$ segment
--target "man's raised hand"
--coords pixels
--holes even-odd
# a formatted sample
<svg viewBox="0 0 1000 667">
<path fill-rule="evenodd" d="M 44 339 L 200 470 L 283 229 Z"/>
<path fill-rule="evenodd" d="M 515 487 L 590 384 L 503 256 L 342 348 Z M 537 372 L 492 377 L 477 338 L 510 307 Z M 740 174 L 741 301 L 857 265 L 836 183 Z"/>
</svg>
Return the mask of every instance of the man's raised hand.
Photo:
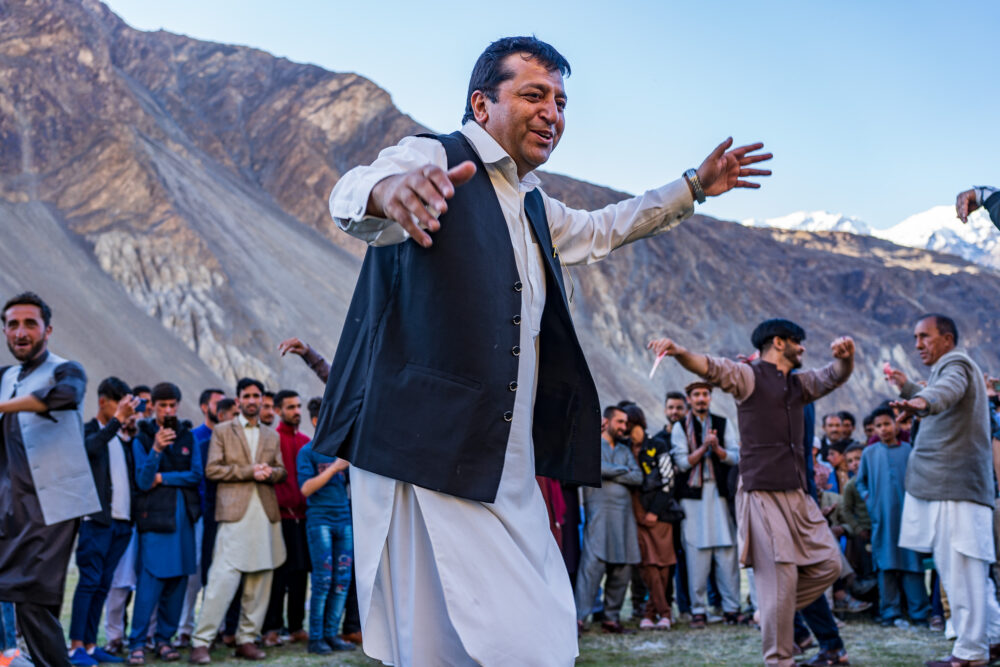
<svg viewBox="0 0 1000 667">
<path fill-rule="evenodd" d="M 289 351 L 302 357 L 307 353 L 308 349 L 307 345 L 297 338 L 293 337 L 280 342 L 278 346 L 279 355 L 284 357 Z"/>
<path fill-rule="evenodd" d="M 963 223 L 967 223 L 968 215 L 980 206 L 976 201 L 976 195 L 974 189 L 969 189 L 958 194 L 956 198 L 956 212 L 957 216 Z"/>
<path fill-rule="evenodd" d="M 709 196 L 717 196 L 735 188 L 759 188 L 761 184 L 743 179 L 752 176 L 769 176 L 772 172 L 766 169 L 749 168 L 748 165 L 768 160 L 774 156 L 770 153 L 754 153 L 762 148 L 764 144 L 760 142 L 731 149 L 734 140 L 730 137 L 716 147 L 697 169 L 697 175 L 705 194 Z"/>
<path fill-rule="evenodd" d="M 684 352 L 686 349 L 667 338 L 650 340 L 647 346 L 647 349 L 653 350 L 657 356 L 676 356 Z"/>
<path fill-rule="evenodd" d="M 855 343 L 851 337 L 842 337 L 835 340 L 831 343 L 831 351 L 834 358 L 847 360 L 853 358 L 855 353 Z"/>
<path fill-rule="evenodd" d="M 373 188 L 369 196 L 368 213 L 374 216 L 390 219 L 399 223 L 417 243 L 426 248 L 433 244 L 429 232 L 435 232 L 441 227 L 437 217 L 447 210 L 447 200 L 454 196 L 455 188 L 469 181 L 477 171 L 473 162 L 465 161 L 447 171 L 430 164 L 379 181 Z"/>
</svg>

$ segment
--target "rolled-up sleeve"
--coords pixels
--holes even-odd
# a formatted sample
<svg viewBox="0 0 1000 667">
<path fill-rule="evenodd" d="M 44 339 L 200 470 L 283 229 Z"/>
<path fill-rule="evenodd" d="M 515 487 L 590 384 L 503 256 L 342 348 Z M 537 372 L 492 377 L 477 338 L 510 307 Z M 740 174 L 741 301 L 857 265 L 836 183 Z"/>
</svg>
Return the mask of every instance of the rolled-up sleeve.
<svg viewBox="0 0 1000 667">
<path fill-rule="evenodd" d="M 717 386 L 722 390 L 732 395 L 738 401 L 746 400 L 753 392 L 755 387 L 755 382 L 753 370 L 748 364 L 720 357 L 706 356 L 708 369 L 702 379 Z"/>
<path fill-rule="evenodd" d="M 76 409 L 84 399 L 87 379 L 84 369 L 79 363 L 70 361 L 57 366 L 54 372 L 55 383 L 49 387 L 32 392 L 33 396 L 45 404 L 48 411 Z"/>
<path fill-rule="evenodd" d="M 669 230 L 691 215 L 694 210 L 694 202 L 686 182 L 681 179 L 647 192 L 642 195 L 624 200 L 595 211 L 575 210 L 541 192 L 553 241 L 564 265 L 592 263 L 605 257 L 616 248 L 639 239 Z"/>
<path fill-rule="evenodd" d="M 400 243 L 408 239 L 410 235 L 395 221 L 366 215 L 370 194 L 375 185 L 384 179 L 429 164 L 447 169 L 447 157 L 443 146 L 439 141 L 424 137 L 406 137 L 397 145 L 383 149 L 372 165 L 355 167 L 343 176 L 332 190 L 329 200 L 330 213 L 339 227 L 349 234 L 373 246 L 384 246 Z"/>
</svg>

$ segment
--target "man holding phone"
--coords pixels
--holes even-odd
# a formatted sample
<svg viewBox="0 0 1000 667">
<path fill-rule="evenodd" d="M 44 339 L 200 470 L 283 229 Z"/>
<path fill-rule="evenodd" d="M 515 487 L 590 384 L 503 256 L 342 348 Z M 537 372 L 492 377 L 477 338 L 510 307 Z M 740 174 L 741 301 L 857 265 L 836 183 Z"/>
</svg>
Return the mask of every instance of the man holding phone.
<svg viewBox="0 0 1000 667">
<path fill-rule="evenodd" d="M 166 660 L 177 660 L 180 656 L 170 643 L 179 623 L 188 577 L 197 571 L 195 524 L 202 514 L 198 487 L 203 475 L 203 460 L 189 422 L 178 420 L 177 412 L 181 398 L 181 390 L 173 383 L 163 382 L 153 387 L 151 395 L 154 419 L 140 422 L 138 434 L 133 443 L 136 491 L 133 512 L 139 536 L 140 563 L 129 645 L 129 664 L 145 664 L 144 648 L 151 616 L 155 608 L 157 615 L 155 640 L 157 657 Z"/>
</svg>

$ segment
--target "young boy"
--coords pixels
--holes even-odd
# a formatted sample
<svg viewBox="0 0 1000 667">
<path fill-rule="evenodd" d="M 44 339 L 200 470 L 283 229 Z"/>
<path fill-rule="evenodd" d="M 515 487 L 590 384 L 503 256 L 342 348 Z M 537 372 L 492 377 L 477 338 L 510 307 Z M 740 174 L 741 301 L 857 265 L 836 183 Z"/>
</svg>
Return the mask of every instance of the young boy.
<svg viewBox="0 0 1000 667">
<path fill-rule="evenodd" d="M 880 596 L 880 614 L 882 626 L 904 627 L 908 625 L 902 617 L 900 587 L 905 596 L 911 621 L 927 623 L 930 606 L 925 586 L 921 556 L 913 551 L 898 547 L 904 492 L 904 481 L 908 457 L 911 451 L 910 443 L 899 441 L 897 426 L 891 409 L 881 408 L 873 412 L 873 424 L 879 440 L 864 450 L 856 482 L 857 488 L 865 502 L 872 521 L 872 554 L 878 577 Z"/>
<path fill-rule="evenodd" d="M 842 515 L 847 527 L 848 538 L 845 553 L 858 578 L 858 582 L 855 588 L 857 594 L 862 594 L 859 590 L 870 590 L 875 584 L 874 572 L 868 547 L 871 536 L 871 520 L 866 506 L 856 486 L 856 479 L 865 445 L 854 443 L 845 450 L 846 467 L 850 478 L 844 488 L 842 496 Z M 864 421 L 871 423 L 870 414 Z"/>
</svg>

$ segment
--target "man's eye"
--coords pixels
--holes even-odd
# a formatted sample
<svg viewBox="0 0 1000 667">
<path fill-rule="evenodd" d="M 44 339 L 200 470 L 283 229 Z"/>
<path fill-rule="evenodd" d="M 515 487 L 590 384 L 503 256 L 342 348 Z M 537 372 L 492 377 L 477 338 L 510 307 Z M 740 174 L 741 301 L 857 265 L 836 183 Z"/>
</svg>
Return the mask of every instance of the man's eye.
<svg viewBox="0 0 1000 667">
<path fill-rule="evenodd" d="M 564 100 L 557 100 L 556 103 L 557 108 L 561 111 L 565 109 L 566 105 L 566 101 Z"/>
</svg>

